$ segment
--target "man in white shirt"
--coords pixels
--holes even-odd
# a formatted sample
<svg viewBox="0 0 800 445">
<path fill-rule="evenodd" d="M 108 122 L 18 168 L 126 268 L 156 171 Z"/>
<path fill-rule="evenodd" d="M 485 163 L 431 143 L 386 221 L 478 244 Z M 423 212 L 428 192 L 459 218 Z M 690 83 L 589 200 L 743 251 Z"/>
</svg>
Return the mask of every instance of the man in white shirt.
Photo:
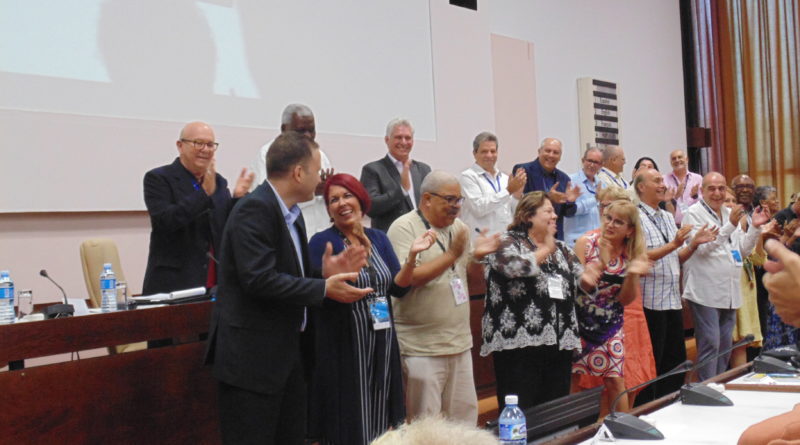
<svg viewBox="0 0 800 445">
<path fill-rule="evenodd" d="M 719 227 L 719 234 L 715 240 L 698 247 L 696 252 L 684 263 L 683 276 L 683 298 L 688 301 L 693 314 L 698 354 L 697 363 L 710 359 L 731 346 L 736 309 L 743 303 L 740 288 L 743 258 L 750 254 L 761 232 L 760 228 L 768 219 L 767 213 L 760 209 L 753 213 L 752 222 L 746 233 L 737 227 L 744 213 L 742 205 L 736 205 L 732 210 L 723 205 L 726 194 L 726 178 L 715 171 L 704 175 L 702 185 L 703 198 L 686 210 L 683 217 L 682 226 L 691 225 L 695 228 L 705 225 Z M 697 371 L 701 381 L 711 378 L 726 370 L 730 356 L 728 352 Z"/>
<path fill-rule="evenodd" d="M 576 206 L 576 211 L 574 215 L 565 217 L 564 224 L 565 242 L 572 248 L 578 238 L 588 231 L 596 229 L 600 227 L 598 204 L 596 197 L 598 186 L 595 176 L 602 165 L 602 151 L 595 147 L 590 147 L 585 152 L 582 158 L 583 165 L 581 170 L 570 176 L 570 182 L 580 188 L 581 194 L 575 202 Z"/>
<path fill-rule="evenodd" d="M 629 184 L 624 178 L 622 174 L 626 160 L 624 150 L 618 146 L 607 146 L 602 150 L 603 156 L 603 166 L 597 174 L 597 180 L 605 187 L 615 186 L 625 190 L 629 189 Z"/>
<path fill-rule="evenodd" d="M 311 238 L 314 234 L 330 227 L 330 220 L 322 193 L 327 177 L 333 174 L 333 169 L 330 161 L 324 152 L 320 148 L 321 166 L 321 180 L 315 192 L 314 198 L 308 201 L 298 203 L 304 217 L 307 237 Z M 291 131 L 302 135 L 312 141 L 316 141 L 315 120 L 313 112 L 306 105 L 298 104 L 290 104 L 282 111 L 281 134 Z M 261 184 L 267 177 L 267 152 L 271 143 L 268 143 L 261 147 L 254 168 L 256 175 L 255 185 Z"/>
<path fill-rule="evenodd" d="M 472 166 L 461 173 L 460 181 L 465 200 L 462 209 L 460 218 L 469 226 L 473 239 L 477 234 L 476 229 L 488 229 L 490 233 L 504 232 L 513 219 L 513 214 L 517 203 L 527 179 L 525 169 L 519 169 L 513 178 L 495 168 L 499 149 L 497 137 L 489 132 L 482 132 L 476 136 L 473 142 L 473 155 L 476 161 Z"/>
</svg>

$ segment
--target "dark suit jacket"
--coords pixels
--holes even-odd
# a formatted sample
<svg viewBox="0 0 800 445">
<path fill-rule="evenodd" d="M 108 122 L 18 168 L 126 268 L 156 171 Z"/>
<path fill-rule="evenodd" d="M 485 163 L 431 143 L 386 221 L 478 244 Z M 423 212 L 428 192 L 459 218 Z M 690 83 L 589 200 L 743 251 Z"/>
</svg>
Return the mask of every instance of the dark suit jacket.
<svg viewBox="0 0 800 445">
<path fill-rule="evenodd" d="M 393 221 L 414 208 L 409 197 L 404 196 L 399 173 L 388 155 L 381 159 L 367 164 L 362 169 L 360 180 L 368 192 L 372 201 L 372 205 L 368 214 L 372 220 L 372 227 L 386 232 Z M 426 175 L 432 171 L 427 164 L 413 160 L 410 170 L 414 193 L 414 203 L 419 205 L 421 184 Z"/>
<path fill-rule="evenodd" d="M 216 175 L 217 190 L 210 197 L 205 193 L 191 173 L 176 158 L 174 162 L 147 172 L 144 178 L 144 198 L 151 222 L 150 248 L 143 286 L 143 294 L 150 294 L 203 286 L 207 280 L 209 259 L 206 255 L 212 244 L 215 252 L 219 252 L 221 234 L 233 202 L 225 180 L 220 174 Z"/>
<path fill-rule="evenodd" d="M 237 203 L 231 213 L 224 231 L 220 256 L 219 292 L 211 327 L 206 362 L 214 362 L 213 373 L 217 379 L 230 385 L 263 394 L 276 394 L 280 392 L 301 355 L 300 332 L 305 306 L 321 306 L 326 284 L 323 279 L 304 278 L 300 266 L 300 260 L 307 275 L 311 274 L 304 223 L 302 215 L 293 223 L 299 232 L 303 258 L 298 258 L 276 196 L 269 184 L 265 181 Z"/>
<path fill-rule="evenodd" d="M 555 189 L 560 192 L 565 192 L 570 180 L 569 176 L 564 172 L 556 168 L 554 171 L 549 174 L 545 173 L 538 159 L 538 158 L 531 162 L 516 165 L 512 168 L 512 172 L 516 172 L 518 168 L 522 168 L 526 171 L 527 179 L 523 192 L 540 191 L 547 192 L 557 181 L 559 186 Z M 577 210 L 576 203 L 569 203 L 559 204 L 553 203 L 555 211 L 558 216 L 557 225 L 557 233 L 556 238 L 562 241 L 564 240 L 563 225 L 564 216 L 574 216 Z"/>
</svg>

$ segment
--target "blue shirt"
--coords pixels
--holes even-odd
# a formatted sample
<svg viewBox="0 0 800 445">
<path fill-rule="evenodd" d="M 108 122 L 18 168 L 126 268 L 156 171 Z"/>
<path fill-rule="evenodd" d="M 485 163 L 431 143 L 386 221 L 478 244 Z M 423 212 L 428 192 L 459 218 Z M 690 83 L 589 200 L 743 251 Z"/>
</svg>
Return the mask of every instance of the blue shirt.
<svg viewBox="0 0 800 445">
<path fill-rule="evenodd" d="M 512 175 L 516 172 L 518 168 L 522 168 L 526 171 L 527 177 L 527 181 L 523 191 L 525 193 L 533 191 L 541 191 L 548 192 L 557 181 L 559 186 L 555 189 L 560 192 L 565 192 L 570 179 L 568 175 L 562 171 L 556 168 L 551 173 L 545 173 L 538 159 L 527 163 L 515 165 L 512 169 Z M 564 217 L 574 215 L 576 208 L 575 203 L 567 203 L 561 204 L 553 203 L 555 211 L 558 216 L 557 227 L 558 228 L 556 238 L 562 241 L 564 240 L 564 232 L 563 227 Z"/>
<path fill-rule="evenodd" d="M 575 203 L 576 209 L 575 215 L 564 218 L 564 231 L 565 241 L 571 249 L 573 248 L 576 240 L 588 231 L 596 229 L 600 227 L 598 204 L 596 197 L 596 182 L 590 181 L 582 170 L 570 176 L 570 180 L 573 185 L 578 185 L 581 190 L 581 194 Z"/>
<path fill-rule="evenodd" d="M 300 237 L 296 227 L 294 223 L 301 214 L 301 210 L 297 204 L 293 205 L 292 208 L 288 208 L 277 191 L 271 183 L 267 181 L 275 194 L 295 248 L 298 262 L 300 266 L 301 271 L 305 277 Z"/>
</svg>

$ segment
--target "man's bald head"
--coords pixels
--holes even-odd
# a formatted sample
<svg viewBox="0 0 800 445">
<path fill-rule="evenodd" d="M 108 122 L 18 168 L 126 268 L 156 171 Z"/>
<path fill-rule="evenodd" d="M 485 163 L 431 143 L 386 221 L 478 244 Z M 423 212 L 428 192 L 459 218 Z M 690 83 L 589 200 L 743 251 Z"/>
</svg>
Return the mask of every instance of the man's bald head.
<svg viewBox="0 0 800 445">
<path fill-rule="evenodd" d="M 721 174 L 717 172 L 708 172 L 703 178 L 702 185 L 703 195 L 703 199 L 714 211 L 719 211 L 724 203 L 727 189 L 726 178 Z"/>
<path fill-rule="evenodd" d="M 197 121 L 186 124 L 181 131 L 176 145 L 179 152 L 180 163 L 197 178 L 204 175 L 213 162 L 217 144 L 216 145 L 214 130 L 206 123 Z"/>
<path fill-rule="evenodd" d="M 733 188 L 737 203 L 745 206 L 748 208 L 752 207 L 755 193 L 755 183 L 753 179 L 746 174 L 740 174 L 733 178 L 731 182 L 731 187 Z"/>
<path fill-rule="evenodd" d="M 626 160 L 623 148 L 622 147 L 616 146 L 608 146 L 603 149 L 603 166 L 615 173 L 620 174 L 623 170 Z"/>
</svg>

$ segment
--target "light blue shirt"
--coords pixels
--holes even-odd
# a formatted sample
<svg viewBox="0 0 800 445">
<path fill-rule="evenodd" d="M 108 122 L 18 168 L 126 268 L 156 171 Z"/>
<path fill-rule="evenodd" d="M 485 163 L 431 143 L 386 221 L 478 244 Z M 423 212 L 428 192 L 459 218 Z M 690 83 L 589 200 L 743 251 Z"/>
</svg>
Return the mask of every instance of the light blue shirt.
<svg viewBox="0 0 800 445">
<path fill-rule="evenodd" d="M 574 216 L 564 218 L 564 238 L 569 247 L 573 248 L 577 239 L 588 231 L 596 229 L 600 227 L 598 204 L 596 198 L 596 183 L 589 180 L 581 169 L 580 171 L 570 176 L 571 184 L 580 186 L 581 194 L 575 203 L 577 208 L 576 212 Z"/>
<path fill-rule="evenodd" d="M 301 210 L 297 204 L 293 205 L 291 209 L 288 208 L 275 188 L 268 180 L 267 182 L 275 194 L 295 248 L 299 265 L 303 276 L 305 275 L 300 237 L 296 227 L 294 223 L 301 214 Z"/>
</svg>

